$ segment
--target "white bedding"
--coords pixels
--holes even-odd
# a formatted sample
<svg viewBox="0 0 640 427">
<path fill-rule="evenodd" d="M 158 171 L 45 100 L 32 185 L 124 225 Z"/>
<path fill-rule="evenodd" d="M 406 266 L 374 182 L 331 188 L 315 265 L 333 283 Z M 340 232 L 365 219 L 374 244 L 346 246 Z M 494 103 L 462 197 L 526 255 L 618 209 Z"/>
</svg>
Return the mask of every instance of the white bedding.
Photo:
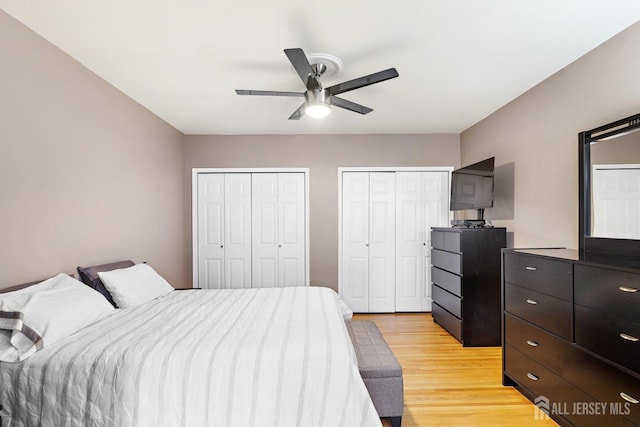
<svg viewBox="0 0 640 427">
<path fill-rule="evenodd" d="M 0 397 L 3 425 L 16 426 L 189 426 L 305 426 L 382 426 L 358 371 L 356 358 L 343 322 L 343 308 L 335 292 L 321 286 L 267 289 L 175 291 L 142 305 L 119 311 L 18 363 L 0 363 Z"/>
</svg>

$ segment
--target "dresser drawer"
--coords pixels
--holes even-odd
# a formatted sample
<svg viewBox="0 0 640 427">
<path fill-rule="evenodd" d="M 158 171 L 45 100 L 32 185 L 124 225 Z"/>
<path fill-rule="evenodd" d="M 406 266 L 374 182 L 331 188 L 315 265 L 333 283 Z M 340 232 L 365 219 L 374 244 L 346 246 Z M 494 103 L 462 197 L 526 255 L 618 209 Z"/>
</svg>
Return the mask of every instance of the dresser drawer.
<svg viewBox="0 0 640 427">
<path fill-rule="evenodd" d="M 455 232 L 435 231 L 431 231 L 431 241 L 433 249 L 439 249 L 454 252 L 460 252 L 461 244 L 460 246 L 461 233 Z"/>
<path fill-rule="evenodd" d="M 504 273 L 505 281 L 519 285 L 549 295 L 569 301 L 572 300 L 572 263 L 512 253 L 505 253 L 504 257 Z"/>
<path fill-rule="evenodd" d="M 524 354 L 533 359 L 555 373 L 560 376 L 564 375 L 565 368 L 573 362 L 572 353 L 579 350 L 572 348 L 570 344 L 545 331 L 509 314 L 505 314 L 505 334 L 506 342 Z"/>
<path fill-rule="evenodd" d="M 446 234 L 442 231 L 431 231 L 431 245 L 433 249 L 444 249 L 444 234 Z"/>
<path fill-rule="evenodd" d="M 640 274 L 624 272 L 589 266 L 575 265 L 575 303 L 590 307 L 628 320 L 633 322 L 640 323 Z"/>
<path fill-rule="evenodd" d="M 445 309 L 458 318 L 462 320 L 462 302 L 461 298 L 446 291 L 436 285 L 432 286 L 432 296 L 433 302 L 437 303 L 441 307 Z"/>
<path fill-rule="evenodd" d="M 640 324 L 630 322 L 583 306 L 575 305 L 575 340 L 577 344 L 594 352 L 637 373 L 640 373 Z"/>
<path fill-rule="evenodd" d="M 506 343 L 568 381 L 601 402 L 610 402 L 609 405 L 615 405 L 608 413 L 617 412 L 635 423 L 640 425 L 640 404 L 633 404 L 623 399 L 621 393 L 632 399 L 640 400 L 640 379 L 634 377 L 599 360 L 576 347 L 553 336 L 507 313 L 505 317 L 505 325 Z"/>
<path fill-rule="evenodd" d="M 595 426 L 599 427 L 628 426 L 633 425 L 621 417 L 611 416 L 607 411 L 602 415 L 585 415 L 576 413 L 574 404 L 588 404 L 596 401 L 591 397 L 568 382 L 557 376 L 533 360 L 518 351 L 509 345 L 505 345 L 505 371 L 515 381 L 526 388 L 533 394 L 534 398 L 547 399 L 551 410 L 562 412 L 562 416 L 577 426 Z"/>
<path fill-rule="evenodd" d="M 437 267 L 450 272 L 457 274 L 461 274 L 461 270 L 462 258 L 460 254 L 442 251 L 442 250 L 433 249 L 431 255 L 431 261 L 433 266 Z"/>
<path fill-rule="evenodd" d="M 441 307 L 437 303 L 433 303 L 432 308 L 432 313 L 433 319 L 459 341 L 462 342 L 462 321 L 458 318 L 454 316 Z"/>
<path fill-rule="evenodd" d="M 432 283 L 458 296 L 462 296 L 461 277 L 455 274 L 450 273 L 446 271 L 436 267 L 431 267 L 431 279 Z"/>
<path fill-rule="evenodd" d="M 609 402 L 612 411 L 616 411 L 630 420 L 636 425 L 640 425 L 640 403 L 634 404 L 627 400 L 623 396 L 634 401 L 640 401 L 640 378 L 626 373 L 610 365 L 583 351 L 577 351 L 572 354 L 572 361 L 567 366 L 564 374 L 564 378 L 601 402 Z"/>
<path fill-rule="evenodd" d="M 567 301 L 553 297 L 518 286 L 508 283 L 505 286 L 505 310 L 542 328 L 571 341 L 572 323 L 572 304 Z"/>
</svg>

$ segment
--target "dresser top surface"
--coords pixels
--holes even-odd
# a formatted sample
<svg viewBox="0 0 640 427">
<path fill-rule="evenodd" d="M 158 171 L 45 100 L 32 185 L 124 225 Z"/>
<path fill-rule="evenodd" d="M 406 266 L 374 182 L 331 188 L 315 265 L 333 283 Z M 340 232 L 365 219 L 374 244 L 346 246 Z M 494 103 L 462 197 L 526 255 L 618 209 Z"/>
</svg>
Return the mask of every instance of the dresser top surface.
<svg viewBox="0 0 640 427">
<path fill-rule="evenodd" d="M 497 230 L 506 230 L 506 227 L 491 227 L 487 226 L 483 227 L 472 227 L 461 226 L 457 227 L 431 227 L 431 231 L 451 232 L 455 232 L 459 233 L 471 231 Z"/>
<path fill-rule="evenodd" d="M 588 252 L 581 252 L 577 249 L 555 248 L 515 248 L 513 249 L 505 249 L 505 251 L 510 252 L 558 259 L 587 265 L 591 265 L 600 267 L 631 270 L 635 272 L 640 272 L 640 257 L 631 257 L 613 254 L 596 253 Z"/>
</svg>

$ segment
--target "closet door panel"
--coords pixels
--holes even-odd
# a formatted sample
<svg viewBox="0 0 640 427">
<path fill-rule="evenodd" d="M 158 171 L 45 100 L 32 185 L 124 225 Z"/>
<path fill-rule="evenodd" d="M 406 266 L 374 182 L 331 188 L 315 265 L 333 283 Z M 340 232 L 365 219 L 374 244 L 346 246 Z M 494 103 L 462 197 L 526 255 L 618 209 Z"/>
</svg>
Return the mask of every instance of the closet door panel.
<svg viewBox="0 0 640 427">
<path fill-rule="evenodd" d="M 199 281 L 200 287 L 208 289 L 219 289 L 223 288 L 224 278 L 224 260 L 221 258 L 207 259 L 200 264 Z"/>
<path fill-rule="evenodd" d="M 356 312 L 369 312 L 369 172 L 344 172 L 343 177 L 343 211 L 342 234 L 343 238 L 341 294 L 344 300 L 351 309 Z"/>
<path fill-rule="evenodd" d="M 305 231 L 305 182 L 303 173 L 278 173 L 278 233 L 279 267 L 278 271 L 279 279 L 279 286 L 303 286 L 306 280 L 305 263 L 306 256 Z"/>
<path fill-rule="evenodd" d="M 224 176 L 220 174 L 200 174 L 198 178 L 197 185 L 198 203 L 197 207 L 198 235 L 198 283 L 200 287 L 214 289 L 222 288 L 224 281 Z"/>
<path fill-rule="evenodd" d="M 278 285 L 278 173 L 253 173 L 252 179 L 252 287 L 274 287 Z"/>
<path fill-rule="evenodd" d="M 396 263 L 397 267 L 396 280 L 396 311 L 422 311 L 422 297 L 424 293 L 426 268 L 424 253 L 425 239 L 423 201 L 422 190 L 423 192 L 422 172 L 396 172 L 396 179 L 397 234 L 396 243 Z"/>
<path fill-rule="evenodd" d="M 395 173 L 380 173 L 372 172 L 370 176 L 369 216 L 370 214 L 369 241 L 369 312 L 395 312 L 395 177 Z"/>
<path fill-rule="evenodd" d="M 225 175 L 225 213 L 226 219 L 224 224 L 225 228 L 225 287 L 232 288 L 246 288 L 251 287 L 251 174 L 245 173 L 232 173 Z"/>
</svg>

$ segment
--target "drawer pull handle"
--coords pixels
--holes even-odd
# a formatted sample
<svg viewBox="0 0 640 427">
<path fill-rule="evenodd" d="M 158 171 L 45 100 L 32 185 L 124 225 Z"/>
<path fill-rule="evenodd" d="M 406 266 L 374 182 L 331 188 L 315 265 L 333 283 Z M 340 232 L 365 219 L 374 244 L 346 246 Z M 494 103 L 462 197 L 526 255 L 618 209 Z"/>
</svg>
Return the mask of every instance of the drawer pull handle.
<svg viewBox="0 0 640 427">
<path fill-rule="evenodd" d="M 536 342 L 532 340 L 526 340 L 527 344 L 533 347 L 535 347 L 539 346 L 539 343 Z"/>
<path fill-rule="evenodd" d="M 623 286 L 619 286 L 619 288 L 618 289 L 623 292 L 630 293 L 635 293 L 639 291 L 640 290 L 636 288 L 632 288 Z"/>
<path fill-rule="evenodd" d="M 624 339 L 628 341 L 636 342 L 640 341 L 640 339 L 636 337 L 624 333 L 620 333 L 619 336 Z"/>
<path fill-rule="evenodd" d="M 527 373 L 527 377 L 530 379 L 534 381 L 538 381 L 539 379 L 539 377 L 534 374 L 530 373 Z"/>
<path fill-rule="evenodd" d="M 527 299 L 526 302 L 529 304 L 533 305 L 537 305 L 539 303 L 536 301 L 531 299 Z"/>
<path fill-rule="evenodd" d="M 530 271 L 536 271 L 537 269 L 537 267 L 535 267 L 527 266 L 526 269 Z"/>
<path fill-rule="evenodd" d="M 631 403 L 636 404 L 640 403 L 640 401 L 629 395 L 621 391 L 619 395 L 625 400 Z"/>
</svg>

